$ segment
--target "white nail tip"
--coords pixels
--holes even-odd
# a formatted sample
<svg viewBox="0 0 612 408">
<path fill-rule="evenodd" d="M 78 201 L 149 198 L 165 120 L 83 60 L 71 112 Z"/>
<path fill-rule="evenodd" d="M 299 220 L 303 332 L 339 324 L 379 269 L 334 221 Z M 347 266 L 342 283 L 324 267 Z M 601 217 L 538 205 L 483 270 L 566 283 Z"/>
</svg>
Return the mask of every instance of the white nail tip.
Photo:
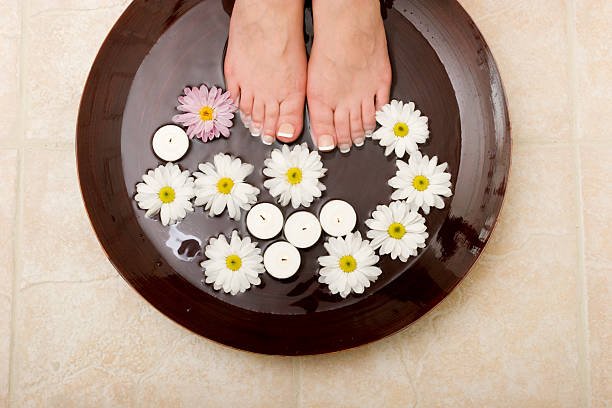
<svg viewBox="0 0 612 408">
<path fill-rule="evenodd" d="M 332 145 L 333 146 L 319 146 L 318 149 L 325 152 L 331 151 L 336 147 Z"/>
</svg>

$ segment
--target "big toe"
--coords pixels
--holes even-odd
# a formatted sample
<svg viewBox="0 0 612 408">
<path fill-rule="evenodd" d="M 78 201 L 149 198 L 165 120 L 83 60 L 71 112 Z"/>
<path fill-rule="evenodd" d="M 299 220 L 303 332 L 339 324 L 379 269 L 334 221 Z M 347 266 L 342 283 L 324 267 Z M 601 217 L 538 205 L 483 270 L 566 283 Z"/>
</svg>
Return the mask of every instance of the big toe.
<svg viewBox="0 0 612 408">
<path fill-rule="evenodd" d="M 305 95 L 294 94 L 287 98 L 281 102 L 280 107 L 279 115 L 277 123 L 277 128 L 276 135 L 278 140 L 285 143 L 289 143 L 295 141 L 302 132 L 303 125 L 304 105 Z"/>
<path fill-rule="evenodd" d="M 333 109 L 325 104 L 309 100 L 308 106 L 310 123 L 313 139 L 319 150 L 325 152 L 332 151 L 336 146 L 336 133 L 334 125 L 334 114 Z"/>
</svg>

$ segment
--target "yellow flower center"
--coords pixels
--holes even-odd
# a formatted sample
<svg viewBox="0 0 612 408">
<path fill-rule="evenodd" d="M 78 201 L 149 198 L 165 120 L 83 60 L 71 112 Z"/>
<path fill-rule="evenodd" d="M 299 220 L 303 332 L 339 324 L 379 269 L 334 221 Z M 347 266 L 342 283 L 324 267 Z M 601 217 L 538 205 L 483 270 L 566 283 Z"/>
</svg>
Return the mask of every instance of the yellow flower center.
<svg viewBox="0 0 612 408">
<path fill-rule="evenodd" d="M 217 185 L 217 189 L 219 193 L 224 194 L 230 194 L 233 188 L 234 184 L 233 180 L 230 178 L 222 178 L 218 181 Z"/>
<path fill-rule="evenodd" d="M 417 190 L 422 192 L 423 191 L 427 190 L 428 187 L 430 183 L 428 178 L 424 176 L 420 175 L 417 176 L 413 178 L 413 187 Z"/>
<path fill-rule="evenodd" d="M 159 198 L 162 202 L 163 203 L 167 204 L 172 203 L 175 199 L 175 190 L 171 187 L 167 186 L 162 188 L 161 188 L 158 194 Z"/>
<path fill-rule="evenodd" d="M 398 137 L 402 138 L 408 135 L 410 130 L 408 125 L 406 123 L 402 122 L 397 122 L 393 128 L 395 136 Z"/>
<path fill-rule="evenodd" d="M 215 112 L 213 108 L 209 106 L 205 106 L 200 109 L 199 114 L 201 120 L 205 122 L 208 121 L 212 120 L 214 117 L 214 112 Z"/>
<path fill-rule="evenodd" d="M 391 238 L 398 239 L 398 240 L 403 238 L 406 233 L 406 230 L 403 224 L 399 223 L 394 223 L 390 225 L 388 229 L 388 233 Z"/>
<path fill-rule="evenodd" d="M 346 273 L 351 273 L 355 271 L 357 267 L 357 263 L 354 257 L 350 255 L 347 255 L 342 257 L 339 261 L 339 266 L 342 271 Z"/>
<path fill-rule="evenodd" d="M 302 182 L 302 170 L 299 168 L 295 167 L 289 169 L 286 174 L 288 182 L 292 185 L 296 185 Z"/>
<path fill-rule="evenodd" d="M 238 271 L 241 267 L 242 265 L 242 261 L 240 257 L 236 255 L 231 255 L 226 258 L 226 265 L 228 269 L 234 272 Z"/>
</svg>

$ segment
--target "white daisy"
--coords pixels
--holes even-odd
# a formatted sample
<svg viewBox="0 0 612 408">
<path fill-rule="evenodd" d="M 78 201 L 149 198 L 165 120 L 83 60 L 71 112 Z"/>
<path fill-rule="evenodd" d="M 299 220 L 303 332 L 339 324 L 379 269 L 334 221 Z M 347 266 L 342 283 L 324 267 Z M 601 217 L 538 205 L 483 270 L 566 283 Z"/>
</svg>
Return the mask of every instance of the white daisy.
<svg viewBox="0 0 612 408">
<path fill-rule="evenodd" d="M 152 217 L 160 213 L 161 222 L 165 226 L 176 223 L 186 217 L 187 212 L 193 212 L 193 205 L 191 201 L 194 195 L 194 183 L 193 178 L 189 176 L 189 171 L 181 171 L 178 165 L 171 163 L 165 165 L 161 165 L 154 170 L 149 170 L 148 173 L 142 176 L 144 182 L 137 184 L 136 188 L 137 192 L 135 199 L 138 203 L 139 208 L 146 210 L 146 217 Z"/>
<path fill-rule="evenodd" d="M 305 143 L 295 146 L 291 151 L 287 145 L 283 145 L 282 150 L 276 149 L 272 151 L 271 157 L 264 162 L 266 167 L 263 172 L 269 179 L 264 182 L 264 186 L 268 189 L 273 197 L 277 197 L 280 204 L 284 207 L 290 203 L 296 209 L 301 205 L 308 208 L 315 198 L 320 198 L 326 187 L 318 180 L 328 172 L 323 166 L 320 154 L 316 151 L 310 151 Z"/>
<path fill-rule="evenodd" d="M 372 212 L 372 217 L 365 222 L 370 229 L 367 234 L 368 238 L 372 239 L 372 245 L 374 249 L 379 249 L 380 255 L 390 254 L 392 259 L 399 258 L 402 262 L 406 262 L 410 256 L 416 256 L 418 248 L 424 248 L 426 239 L 428 235 L 424 217 L 416 211 L 411 211 L 408 205 L 404 202 L 397 201 L 392 203 L 388 206 L 384 205 L 378 205 L 376 211 Z"/>
<path fill-rule="evenodd" d="M 260 276 L 264 271 L 263 259 L 261 255 L 261 250 L 257 247 L 257 243 L 253 242 L 247 237 L 241 240 L 237 231 L 233 231 L 229 243 L 224 235 L 220 234 L 217 238 L 211 238 L 205 250 L 205 256 L 209 258 L 200 263 L 204 271 L 206 284 L 212 284 L 215 290 L 223 289 L 224 292 L 233 295 L 244 292 L 253 285 L 258 286 L 261 282 Z"/>
<path fill-rule="evenodd" d="M 401 101 L 393 100 L 391 103 L 384 106 L 381 111 L 376 112 L 376 120 L 382 126 L 371 135 L 374 140 L 379 140 L 380 145 L 386 147 L 385 152 L 386 156 L 390 155 L 394 150 L 397 157 L 402 158 L 406 152 L 410 154 L 418 151 L 418 143 L 423 143 L 429 138 L 428 119 L 426 116 L 421 116 L 421 112 L 415 109 L 415 104 L 412 102 L 405 104 Z"/>
<path fill-rule="evenodd" d="M 438 157 L 434 156 L 431 160 L 427 156 L 422 156 L 420 152 L 416 152 L 410 156 L 408 163 L 400 160 L 396 162 L 398 169 L 396 176 L 389 180 L 388 184 L 395 189 L 396 189 L 392 195 L 393 200 L 405 200 L 412 210 L 417 211 L 421 207 L 425 214 L 429 214 L 431 206 L 440 209 L 444 208 L 445 204 L 442 197 L 449 197 L 452 195 L 451 186 L 451 174 L 445 171 L 448 167 L 448 163 L 438 164 Z"/>
<path fill-rule="evenodd" d="M 332 294 L 339 294 L 345 299 L 352 291 L 361 295 L 371 282 L 375 282 L 382 271 L 376 264 L 379 260 L 368 240 L 363 240 L 359 231 L 342 238 L 331 238 L 323 245 L 330 255 L 318 257 L 318 261 L 322 268 L 319 272 L 319 282 L 328 285 Z"/>
<path fill-rule="evenodd" d="M 244 181 L 246 177 L 252 173 L 255 168 L 250 164 L 242 163 L 240 159 L 233 159 L 228 154 L 219 153 L 213 158 L 214 163 L 205 163 L 198 166 L 200 172 L 193 173 L 196 178 L 195 183 L 196 206 L 204 205 L 210 216 L 220 215 L 227 208 L 230 219 L 240 220 L 241 209 L 249 210 L 256 201 L 260 190 Z"/>
</svg>

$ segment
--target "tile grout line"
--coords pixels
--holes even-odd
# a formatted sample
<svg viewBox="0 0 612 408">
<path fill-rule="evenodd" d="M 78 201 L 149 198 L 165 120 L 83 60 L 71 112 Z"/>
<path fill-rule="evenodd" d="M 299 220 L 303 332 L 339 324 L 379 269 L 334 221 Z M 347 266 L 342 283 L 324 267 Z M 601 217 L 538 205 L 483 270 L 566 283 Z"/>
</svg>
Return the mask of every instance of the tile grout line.
<svg viewBox="0 0 612 408">
<path fill-rule="evenodd" d="M 301 356 L 297 356 L 293 366 L 297 368 L 297 378 L 296 401 L 296 408 L 301 408 L 302 406 L 302 375 L 303 367 L 302 365 L 303 361 L 303 357 Z"/>
<path fill-rule="evenodd" d="M 577 227 L 578 243 L 578 258 L 577 262 L 578 276 L 579 308 L 578 331 L 579 359 L 579 369 L 586 395 L 583 397 L 587 407 L 592 407 L 591 394 L 591 389 L 589 341 L 590 337 L 588 321 L 588 291 L 585 264 L 585 238 L 584 215 L 584 202 L 581 182 L 583 178 L 582 173 L 580 147 L 577 143 L 575 149 L 576 180 L 578 184 L 576 202 L 577 200 L 577 211 L 578 223 Z"/>
<path fill-rule="evenodd" d="M 8 403 L 8 407 L 12 406 L 15 398 L 15 389 L 14 372 L 15 362 L 16 312 L 18 288 L 18 276 L 22 269 L 21 248 L 22 240 L 23 218 L 23 209 L 25 182 L 24 177 L 25 162 L 23 145 L 25 140 L 25 102 L 24 98 L 25 82 L 24 78 L 25 54 L 25 17 L 27 10 L 26 6 L 27 0 L 23 0 L 19 9 L 20 15 L 19 74 L 19 101 L 20 110 L 18 114 L 19 120 L 17 124 L 17 134 L 19 135 L 18 146 L 17 181 L 17 188 L 16 205 L 14 217 L 15 221 L 13 228 L 13 262 L 12 285 L 11 302 L 9 354 Z"/>
<path fill-rule="evenodd" d="M 576 0 L 566 0 L 567 12 L 566 26 L 568 38 L 568 63 L 570 71 L 570 107 L 571 111 L 570 120 L 575 159 L 576 172 L 575 181 L 576 185 L 577 239 L 578 246 L 577 251 L 577 265 L 578 317 L 577 337 L 578 355 L 578 367 L 582 392 L 582 399 L 586 407 L 592 407 L 590 369 L 588 311 L 588 293 L 585 266 L 585 237 L 584 214 L 584 203 L 582 187 L 582 163 L 580 151 L 581 132 L 580 131 L 578 114 L 579 106 L 577 102 L 578 94 L 578 84 L 579 80 L 577 54 L 578 50 Z"/>
</svg>

